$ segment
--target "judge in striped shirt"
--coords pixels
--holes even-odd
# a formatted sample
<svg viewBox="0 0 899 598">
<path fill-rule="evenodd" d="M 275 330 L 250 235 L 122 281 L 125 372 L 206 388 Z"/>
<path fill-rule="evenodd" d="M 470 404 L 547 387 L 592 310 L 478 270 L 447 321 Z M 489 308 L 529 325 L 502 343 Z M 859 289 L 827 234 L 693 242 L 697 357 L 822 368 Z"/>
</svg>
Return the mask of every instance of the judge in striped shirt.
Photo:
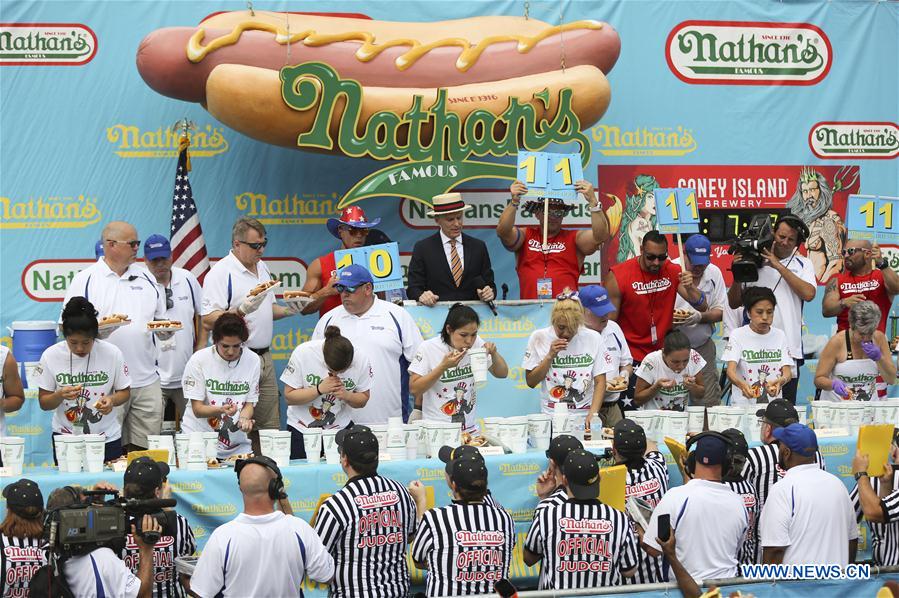
<svg viewBox="0 0 899 598">
<path fill-rule="evenodd" d="M 749 454 L 748 444 L 742 432 L 734 428 L 723 430 L 722 435 L 731 439 L 735 446 L 729 468 L 724 469 L 722 482 L 741 497 L 749 518 L 749 525 L 742 545 L 738 553 L 738 560 L 740 565 L 757 563 L 756 556 L 758 549 L 756 526 L 761 510 L 756 492 L 752 483 L 743 476 L 742 472 Z"/>
<path fill-rule="evenodd" d="M 857 482 L 850 495 L 859 524 L 863 516 L 867 520 L 871 533 L 873 549 L 873 562 L 879 566 L 899 566 L 899 473 L 886 462 L 884 469 L 884 474 L 879 477 L 868 476 L 869 455 L 857 452 L 852 464 L 852 470 Z M 892 451 L 893 464 L 899 464 L 899 449 L 893 444 Z"/>
<path fill-rule="evenodd" d="M 349 480 L 344 487 L 325 501 L 318 512 L 315 523 L 315 529 L 335 563 L 335 575 L 330 584 L 329 597 L 361 597 L 403 598 L 409 593 L 409 576 L 406 560 L 406 548 L 415 531 L 416 508 L 411 496 L 403 485 L 391 479 L 378 475 L 378 440 L 368 427 L 355 425 L 338 432 L 336 439 L 340 452 L 340 463 Z"/>
<path fill-rule="evenodd" d="M 583 449 L 582 442 L 575 437 L 564 433 L 553 437 L 548 448 L 545 453 L 548 460 L 548 468 L 538 476 L 536 487 L 537 496 L 541 499 L 535 510 L 543 508 L 555 504 L 559 504 L 567 500 L 568 495 L 564 482 L 564 476 L 562 472 L 562 468 L 569 453 L 576 449 Z"/>
<path fill-rule="evenodd" d="M 428 570 L 426 589 L 427 596 L 453 596 L 492 593 L 494 584 L 507 576 L 516 539 L 514 523 L 511 516 L 503 509 L 489 505 L 486 501 L 488 473 L 483 458 L 472 456 L 452 458 L 446 466 L 447 483 L 453 495 L 452 504 L 426 511 L 425 487 L 419 481 L 413 481 L 409 488 L 419 510 L 423 515 L 413 543 L 412 557 L 417 567 Z"/>
<path fill-rule="evenodd" d="M 622 576 L 633 576 L 637 563 L 636 540 L 629 522 L 623 513 L 599 502 L 599 467 L 594 455 L 582 449 L 575 449 L 568 454 L 562 470 L 568 498 L 563 502 L 537 510 L 526 538 L 523 554 L 524 563 L 530 566 L 542 561 L 539 590 L 567 590 L 618 585 L 622 583 Z"/>
</svg>

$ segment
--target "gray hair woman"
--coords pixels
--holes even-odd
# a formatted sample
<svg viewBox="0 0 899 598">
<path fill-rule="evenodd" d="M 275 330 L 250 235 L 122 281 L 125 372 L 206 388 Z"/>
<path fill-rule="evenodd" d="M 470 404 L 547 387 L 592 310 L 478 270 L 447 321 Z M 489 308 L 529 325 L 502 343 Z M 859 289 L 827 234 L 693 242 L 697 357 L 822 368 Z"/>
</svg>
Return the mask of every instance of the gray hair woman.
<svg viewBox="0 0 899 598">
<path fill-rule="evenodd" d="M 878 400 L 877 377 L 882 377 L 886 384 L 893 384 L 896 379 L 896 370 L 885 335 L 877 329 L 881 316 L 880 308 L 872 301 L 861 301 L 850 308 L 848 318 L 849 327 L 833 336 L 820 354 L 815 379 L 815 386 L 822 391 L 820 398 L 824 400 L 859 400 L 863 401 Z"/>
</svg>

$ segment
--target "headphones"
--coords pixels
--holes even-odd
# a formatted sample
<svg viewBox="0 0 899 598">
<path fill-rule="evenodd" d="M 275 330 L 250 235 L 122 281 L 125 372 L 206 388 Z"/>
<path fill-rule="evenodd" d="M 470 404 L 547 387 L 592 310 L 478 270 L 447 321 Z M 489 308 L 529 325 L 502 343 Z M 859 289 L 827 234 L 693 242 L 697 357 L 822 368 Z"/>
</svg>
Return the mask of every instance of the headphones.
<svg viewBox="0 0 899 598">
<path fill-rule="evenodd" d="M 785 223 L 789 226 L 797 231 L 797 245 L 804 243 L 810 237 L 810 232 L 806 223 L 796 216 L 791 214 L 781 214 L 777 219 L 774 226 L 775 230 L 780 223 Z"/>
<path fill-rule="evenodd" d="M 235 472 L 240 484 L 240 473 L 245 466 L 252 463 L 264 466 L 273 472 L 277 476 L 270 480 L 268 487 L 268 496 L 273 500 L 278 500 L 287 499 L 282 475 L 276 463 L 269 457 L 262 455 L 236 461 Z"/>
<path fill-rule="evenodd" d="M 736 443 L 730 438 L 718 432 L 712 431 L 705 431 L 689 438 L 686 443 L 686 447 L 689 452 L 685 462 L 685 468 L 691 477 L 694 477 L 696 463 L 695 450 L 690 451 L 690 447 L 697 443 L 700 439 L 709 437 L 713 438 L 717 438 L 724 442 L 726 446 L 726 451 L 724 461 L 722 465 L 722 477 L 727 476 L 732 462 L 737 450 Z"/>
</svg>

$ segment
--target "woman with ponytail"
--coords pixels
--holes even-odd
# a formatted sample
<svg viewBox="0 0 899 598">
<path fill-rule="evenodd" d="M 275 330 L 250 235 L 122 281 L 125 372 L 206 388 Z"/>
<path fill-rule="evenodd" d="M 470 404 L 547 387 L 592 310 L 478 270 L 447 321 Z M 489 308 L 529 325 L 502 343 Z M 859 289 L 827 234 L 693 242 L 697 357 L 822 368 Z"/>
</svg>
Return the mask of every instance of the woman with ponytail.
<svg viewBox="0 0 899 598">
<path fill-rule="evenodd" d="M 448 311 L 440 336 L 424 341 L 420 346 L 409 368 L 410 378 L 410 389 L 415 396 L 415 408 L 409 420 L 423 419 L 437 421 L 457 422 L 464 426 L 464 431 L 473 435 L 480 435 L 475 409 L 477 398 L 469 353 L 471 349 L 486 349 L 489 366 L 488 371 L 497 378 L 505 378 L 508 374 L 508 366 L 493 342 L 485 342 L 478 336 L 479 318 L 473 308 L 456 302 Z"/>
<path fill-rule="evenodd" d="M 38 368 L 39 404 L 44 411 L 55 410 L 52 422 L 53 435 L 68 434 L 99 434 L 105 437 L 105 461 L 115 460 L 122 455 L 121 426 L 114 408 L 125 404 L 130 398 L 131 381 L 122 353 L 115 345 L 98 339 L 98 326 L 97 313 L 93 305 L 83 297 L 73 297 L 66 305 L 62 314 L 62 329 L 64 340 L 46 349 L 42 355 Z"/>
<path fill-rule="evenodd" d="M 368 359 L 363 353 L 355 351 L 353 344 L 343 336 L 337 326 L 329 325 L 324 332 L 324 339 L 307 341 L 295 348 L 280 379 L 285 385 L 284 393 L 288 406 L 287 413 L 288 425 L 291 432 L 291 459 L 306 458 L 303 431 L 310 428 L 328 429 L 345 428 L 351 425 L 353 408 L 363 408 L 368 401 L 372 378 L 372 371 Z"/>
</svg>

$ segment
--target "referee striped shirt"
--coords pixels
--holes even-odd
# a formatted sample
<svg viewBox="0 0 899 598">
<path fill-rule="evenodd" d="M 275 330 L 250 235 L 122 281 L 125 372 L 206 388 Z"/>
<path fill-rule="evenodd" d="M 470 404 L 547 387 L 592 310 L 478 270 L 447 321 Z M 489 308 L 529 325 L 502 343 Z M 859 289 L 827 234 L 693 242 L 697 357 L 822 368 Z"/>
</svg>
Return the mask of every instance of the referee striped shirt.
<svg viewBox="0 0 899 598">
<path fill-rule="evenodd" d="M 740 565 L 757 563 L 756 558 L 758 548 L 758 538 L 756 525 L 761 511 L 754 486 L 743 477 L 737 480 L 726 480 L 722 482 L 741 497 L 748 514 L 748 526 L 745 538 L 737 554 L 737 558 Z"/>
<path fill-rule="evenodd" d="M 535 512 L 535 516 L 525 540 L 525 548 L 531 552 L 542 556 L 542 562 L 539 590 L 565 590 L 606 586 L 621 584 L 622 572 L 633 569 L 637 564 L 637 543 L 629 521 L 623 513 L 596 500 L 579 500 L 570 498 L 562 503 L 548 506 Z"/>
<path fill-rule="evenodd" d="M 776 444 L 765 444 L 751 448 L 742 472 L 743 478 L 751 483 L 755 491 L 757 500 L 757 512 L 759 516 L 763 508 L 772 485 L 783 478 L 786 472 L 778 464 L 778 448 Z M 820 451 L 816 451 L 816 460 L 821 470 L 825 470 L 825 463 Z M 757 545 L 756 554 L 754 562 L 761 562 L 761 547 Z M 753 534 L 758 539 L 758 516 Z"/>
<path fill-rule="evenodd" d="M 453 596 L 477 594 L 492 594 L 494 585 L 498 580 L 507 577 L 516 537 L 513 519 L 507 511 L 490 506 L 486 502 L 466 503 L 455 501 L 451 505 L 429 510 L 420 522 L 412 548 L 413 561 L 426 564 L 428 569 L 426 589 L 427 596 Z"/>
<path fill-rule="evenodd" d="M 396 481 L 377 475 L 352 477 L 339 492 L 327 499 L 322 505 L 316 518 L 315 529 L 335 562 L 335 575 L 330 586 L 330 597 L 406 597 L 409 589 L 409 576 L 406 558 L 407 542 L 415 530 L 416 510 L 413 500 L 405 487 Z"/>
<path fill-rule="evenodd" d="M 0 534 L 0 597 L 17 596 L 29 596 L 28 586 L 37 569 L 47 563 L 46 553 L 44 549 L 45 543 L 42 538 L 27 538 L 13 537 Z"/>
<path fill-rule="evenodd" d="M 643 466 L 638 468 L 628 468 L 626 482 L 626 498 L 638 498 L 645 501 L 654 508 L 668 489 L 669 485 L 669 478 L 667 466 L 663 455 L 658 450 L 645 454 Z M 637 552 L 638 564 L 634 577 L 624 578 L 624 584 L 651 583 L 665 581 L 665 575 L 663 565 L 663 557 L 653 557 L 649 555 L 637 543 Z M 632 528 L 636 534 L 635 524 L 631 519 Z"/>
<path fill-rule="evenodd" d="M 874 563 L 880 566 L 892 566 L 899 565 L 899 475 L 894 474 L 893 491 L 881 500 L 881 504 L 886 521 L 882 523 L 868 521 L 868 525 L 871 532 Z M 863 517 L 857 483 L 850 495 L 859 523 Z M 880 478 L 870 477 L 870 482 L 874 490 L 879 496 L 880 492 Z"/>
<path fill-rule="evenodd" d="M 174 536 L 162 535 L 154 547 L 153 598 L 182 598 L 188 596 L 181 584 L 175 568 L 175 558 L 192 555 L 196 549 L 195 538 L 186 518 L 180 515 L 175 515 Z M 133 536 L 128 533 L 125 546 L 123 559 L 126 566 L 137 576 L 140 562 L 139 548 Z"/>
</svg>

